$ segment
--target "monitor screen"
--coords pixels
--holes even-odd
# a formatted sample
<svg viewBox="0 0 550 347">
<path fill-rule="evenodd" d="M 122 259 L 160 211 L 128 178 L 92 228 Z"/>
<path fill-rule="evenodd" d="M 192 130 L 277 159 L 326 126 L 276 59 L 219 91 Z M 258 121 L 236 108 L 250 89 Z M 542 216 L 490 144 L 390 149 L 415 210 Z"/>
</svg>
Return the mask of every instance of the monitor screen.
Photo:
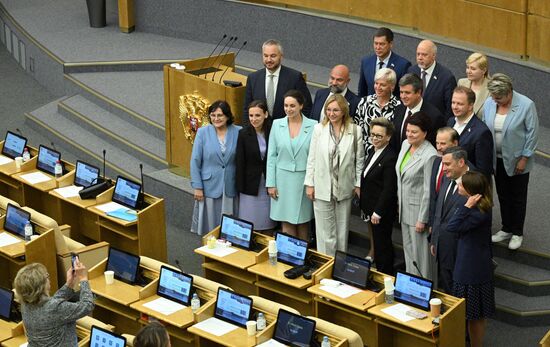
<svg viewBox="0 0 550 347">
<path fill-rule="evenodd" d="M 13 302 L 14 294 L 11 290 L 3 288 L 0 287 L 0 318 L 4 319 L 5 320 L 10 320 L 11 309 Z"/>
<path fill-rule="evenodd" d="M 137 281 L 136 280 L 139 268 L 140 260 L 139 256 L 134 255 L 118 249 L 111 247 L 110 246 L 109 251 L 107 269 L 108 270 L 114 271 L 115 278 L 128 283 L 133 284 Z"/>
<path fill-rule="evenodd" d="M 281 308 L 278 313 L 273 339 L 281 343 L 292 346 L 298 346 L 303 347 L 310 346 L 315 332 L 316 322 L 313 320 L 287 311 Z"/>
<path fill-rule="evenodd" d="M 13 159 L 22 156 L 25 147 L 27 142 L 27 139 L 23 137 L 8 131 L 6 135 L 5 140 L 2 151 L 2 154 Z"/>
<path fill-rule="evenodd" d="M 394 297 L 396 301 L 416 307 L 425 310 L 429 310 L 429 302 L 432 292 L 433 282 L 418 276 L 401 272 L 397 272 L 395 283 Z"/>
<path fill-rule="evenodd" d="M 122 336 L 96 326 L 92 326 L 91 333 L 90 342 L 89 347 L 124 347 L 126 344 L 126 338 Z"/>
<path fill-rule="evenodd" d="M 81 161 L 76 161 L 76 168 L 74 181 L 74 185 L 78 186 L 87 187 L 91 185 L 96 183 L 99 176 L 99 168 Z"/>
<path fill-rule="evenodd" d="M 112 198 L 112 202 L 113 201 L 133 209 L 137 208 L 141 186 L 139 183 L 132 181 L 121 176 L 118 176 L 117 179 Z"/>
<path fill-rule="evenodd" d="M 225 215 L 222 215 L 222 219 L 220 231 L 220 238 L 225 239 L 230 242 L 234 245 L 249 250 L 251 245 L 251 240 L 253 232 L 253 224 L 250 222 L 232 217 L 233 216 Z"/>
<path fill-rule="evenodd" d="M 240 326 L 245 327 L 246 323 L 250 319 L 252 308 L 252 298 L 238 294 L 226 289 L 219 288 L 218 291 L 215 309 L 215 317 Z"/>
<path fill-rule="evenodd" d="M 6 213 L 4 224 L 4 229 L 25 238 L 25 225 L 29 222 L 31 217 L 30 213 L 22 209 L 11 204 L 7 204 Z"/>
<path fill-rule="evenodd" d="M 307 241 L 296 238 L 286 234 L 281 233 L 277 233 L 276 237 L 277 253 L 277 260 L 288 264 L 293 266 L 297 266 L 304 265 L 307 252 L 308 245 Z"/>
<path fill-rule="evenodd" d="M 39 148 L 37 163 L 37 168 L 43 171 L 52 175 L 55 175 L 55 165 L 57 161 L 61 159 L 61 154 L 58 152 L 42 145 L 40 145 Z"/>
<path fill-rule="evenodd" d="M 334 279 L 344 283 L 364 289 L 367 287 L 367 284 L 371 263 L 366 259 L 349 254 L 340 251 L 336 251 L 332 277 Z"/>
<path fill-rule="evenodd" d="M 185 306 L 189 306 L 191 297 L 191 292 L 193 280 L 192 276 L 190 276 L 181 272 L 162 265 L 161 268 L 157 291 L 158 295 L 177 302 Z"/>
</svg>

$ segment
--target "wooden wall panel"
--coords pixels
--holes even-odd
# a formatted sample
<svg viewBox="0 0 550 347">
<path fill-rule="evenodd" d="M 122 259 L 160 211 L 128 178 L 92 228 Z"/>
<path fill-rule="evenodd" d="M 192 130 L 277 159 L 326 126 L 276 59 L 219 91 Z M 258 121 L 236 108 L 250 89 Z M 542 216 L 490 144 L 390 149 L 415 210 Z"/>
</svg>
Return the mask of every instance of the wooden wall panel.
<svg viewBox="0 0 550 347">
<path fill-rule="evenodd" d="M 527 10 L 527 6 L 528 0 L 465 0 L 466 2 L 475 3 L 488 6 L 494 7 L 498 9 L 503 9 L 517 12 L 521 12 L 525 13 Z M 529 0 L 530 3 L 533 0 Z M 548 0 L 541 0 L 546 1 Z"/>
<path fill-rule="evenodd" d="M 349 15 L 349 4 L 350 0 L 332 1 L 334 0 L 268 0 L 266 1 L 256 1 L 254 2 L 269 4 L 274 5 L 274 4 L 312 9 L 321 11 L 341 14 L 345 15 Z"/>
<path fill-rule="evenodd" d="M 371 0 L 349 0 L 350 6 L 350 16 L 383 22 L 412 28 L 416 28 L 416 19 L 418 15 L 418 9 L 422 7 L 418 4 L 422 2 L 421 0 L 387 0 L 383 1 Z"/>
<path fill-rule="evenodd" d="M 550 18 L 533 15 L 528 15 L 528 20 L 527 52 L 530 58 L 532 58 L 548 62 L 550 61 Z"/>
<path fill-rule="evenodd" d="M 538 15 L 544 17 L 550 18 L 550 1 L 546 0 L 529 0 L 529 4 L 528 13 L 531 15 Z"/>
</svg>

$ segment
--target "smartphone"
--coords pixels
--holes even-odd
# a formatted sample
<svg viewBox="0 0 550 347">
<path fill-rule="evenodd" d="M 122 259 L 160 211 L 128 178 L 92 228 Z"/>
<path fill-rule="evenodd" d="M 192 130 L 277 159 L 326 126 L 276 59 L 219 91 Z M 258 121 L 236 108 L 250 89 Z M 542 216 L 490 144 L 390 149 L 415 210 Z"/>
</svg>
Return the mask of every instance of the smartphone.
<svg viewBox="0 0 550 347">
<path fill-rule="evenodd" d="M 78 255 L 75 253 L 71 253 L 71 257 L 72 269 L 73 273 L 75 271 L 76 261 L 78 259 Z"/>
</svg>

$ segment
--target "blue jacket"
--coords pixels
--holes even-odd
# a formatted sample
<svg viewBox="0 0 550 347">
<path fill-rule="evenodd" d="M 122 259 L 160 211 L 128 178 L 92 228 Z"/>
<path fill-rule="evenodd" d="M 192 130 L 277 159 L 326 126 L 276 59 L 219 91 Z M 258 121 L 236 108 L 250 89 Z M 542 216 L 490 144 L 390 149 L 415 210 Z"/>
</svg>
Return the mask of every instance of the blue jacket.
<svg viewBox="0 0 550 347">
<path fill-rule="evenodd" d="M 449 69 L 437 62 L 435 62 L 435 66 L 432 75 L 429 80 L 427 88 L 423 93 L 423 99 L 438 108 L 440 112 L 444 115 L 446 120 L 453 116 L 451 108 L 452 95 L 454 90 L 457 85 L 456 78 Z M 408 73 L 409 72 L 416 74 L 420 77 L 421 75 L 421 70 L 418 65 L 409 67 Z"/>
<path fill-rule="evenodd" d="M 502 157 L 505 170 L 509 176 L 513 176 L 516 165 L 519 157 L 524 156 L 529 158 L 524 173 L 528 172 L 532 169 L 534 161 L 534 153 L 537 146 L 538 138 L 538 117 L 536 108 L 534 102 L 525 96 L 514 91 L 511 106 L 503 126 Z M 495 135 L 494 124 L 497 106 L 493 99 L 489 97 L 484 104 L 484 120 L 493 135 L 493 142 L 495 139 Z M 496 171 L 496 142 L 494 146 L 493 167 Z"/>
<path fill-rule="evenodd" d="M 191 168 L 191 186 L 195 189 L 204 189 L 204 197 L 213 198 L 217 198 L 221 197 L 223 192 L 229 197 L 236 197 L 236 162 L 235 158 L 238 133 L 241 127 L 234 125 L 229 125 L 227 131 L 225 139 L 226 145 L 226 150 L 224 156 L 222 154 L 217 136 L 216 131 L 213 125 L 208 125 L 198 129 L 193 147 L 190 166 Z"/>
<path fill-rule="evenodd" d="M 358 86 L 358 96 L 361 97 L 374 94 L 374 78 L 376 71 L 377 56 L 374 54 L 369 56 L 364 57 L 361 62 L 360 78 Z M 387 67 L 395 71 L 397 78 L 395 87 L 393 93 L 399 99 L 399 91 L 398 82 L 401 77 L 406 74 L 411 65 L 411 62 L 392 51 Z"/>
</svg>

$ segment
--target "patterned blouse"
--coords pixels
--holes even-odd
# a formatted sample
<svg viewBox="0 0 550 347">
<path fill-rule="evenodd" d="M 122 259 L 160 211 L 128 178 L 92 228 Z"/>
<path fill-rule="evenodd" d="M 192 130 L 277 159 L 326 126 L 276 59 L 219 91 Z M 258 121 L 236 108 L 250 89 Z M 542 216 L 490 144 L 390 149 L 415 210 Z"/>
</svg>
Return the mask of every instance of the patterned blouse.
<svg viewBox="0 0 550 347">
<path fill-rule="evenodd" d="M 395 108 L 402 103 L 392 94 L 388 103 L 381 109 L 378 103 L 376 93 L 362 98 L 358 105 L 356 113 L 353 117 L 354 121 L 362 130 L 363 142 L 365 146 L 365 154 L 372 145 L 369 137 L 370 133 L 370 123 L 372 119 L 379 117 L 383 117 L 393 122 Z"/>
</svg>

